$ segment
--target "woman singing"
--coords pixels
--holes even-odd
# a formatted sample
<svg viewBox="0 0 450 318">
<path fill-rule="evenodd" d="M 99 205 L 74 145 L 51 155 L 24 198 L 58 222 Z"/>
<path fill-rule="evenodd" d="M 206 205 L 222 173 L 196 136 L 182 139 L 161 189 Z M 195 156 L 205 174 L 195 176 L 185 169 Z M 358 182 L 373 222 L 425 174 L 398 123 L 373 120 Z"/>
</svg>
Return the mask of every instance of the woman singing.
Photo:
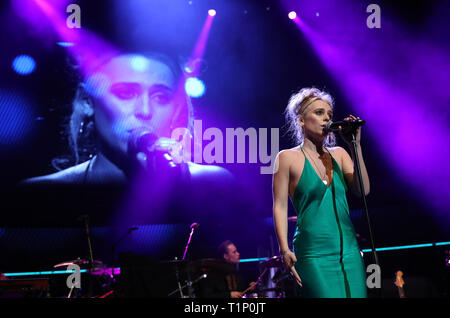
<svg viewBox="0 0 450 318">
<path fill-rule="evenodd" d="M 181 66 L 171 57 L 158 53 L 141 54 L 124 52 L 107 54 L 99 57 L 96 66 L 81 74 L 82 80 L 77 88 L 68 127 L 70 145 L 74 155 L 54 159 L 52 163 L 59 171 L 25 180 L 21 185 L 33 189 L 32 194 L 45 202 L 46 206 L 56 206 L 55 211 L 84 211 L 88 209 L 101 220 L 112 220 L 112 210 L 119 214 L 117 223 L 122 226 L 126 221 L 132 224 L 143 223 L 192 222 L 192 218 L 209 217 L 213 208 L 218 213 L 219 196 L 225 196 L 226 191 L 234 181 L 232 174 L 221 166 L 199 164 L 183 158 L 183 140 L 191 140 L 194 116 L 192 103 L 184 88 L 185 75 Z M 173 136 L 176 130 L 182 130 L 181 142 L 179 135 Z M 53 190 L 65 192 L 56 196 Z M 58 200 L 59 208 L 54 202 L 54 195 Z M 80 197 L 81 190 L 83 200 L 75 199 Z"/>
<path fill-rule="evenodd" d="M 334 134 L 326 132 L 326 124 L 333 118 L 333 100 L 330 95 L 315 88 L 304 88 L 291 97 L 286 110 L 286 116 L 299 146 L 281 151 L 278 156 L 273 177 L 273 206 L 274 224 L 284 264 L 302 288 L 302 296 L 317 298 L 331 298 L 366 297 L 365 272 L 353 225 L 350 219 L 346 193 L 349 188 L 355 195 L 361 195 L 358 179 L 354 174 L 353 160 L 343 148 L 335 146 Z M 293 242 L 294 252 L 290 251 L 287 238 L 287 225 L 288 195 L 294 205 L 297 215 L 297 225 Z M 360 141 L 360 127 L 356 132 L 357 149 L 360 160 L 365 196 L 369 193 L 370 187 L 368 175 L 362 156 Z M 341 131 L 342 138 L 350 145 L 350 139 Z M 357 119 L 357 117 L 350 115 L 345 121 Z"/>
<path fill-rule="evenodd" d="M 181 66 L 170 57 L 159 53 L 149 53 L 145 55 L 134 53 L 118 53 L 103 60 L 95 70 L 86 75 L 86 79 L 79 85 L 73 103 L 73 110 L 68 127 L 70 144 L 73 150 L 75 165 L 65 169 L 59 169 L 61 159 L 55 159 L 53 163 L 59 172 L 26 180 L 25 184 L 40 185 L 72 184 L 81 185 L 104 184 L 120 184 L 128 182 L 137 169 L 149 174 L 152 179 L 156 177 L 167 179 L 168 172 L 173 166 L 182 171 L 183 176 L 193 179 L 228 177 L 230 173 L 221 167 L 210 165 L 199 165 L 192 162 L 182 162 L 176 165 L 172 159 L 162 159 L 158 161 L 151 156 L 163 157 L 163 152 L 172 155 L 180 143 L 170 139 L 174 129 L 182 127 L 188 132 L 192 130 L 193 120 L 193 107 L 190 99 L 184 91 L 177 92 L 177 84 L 183 76 Z M 149 155 L 135 156 L 139 151 L 133 141 L 143 133 L 149 133 L 157 139 L 153 144 L 154 151 Z"/>
</svg>

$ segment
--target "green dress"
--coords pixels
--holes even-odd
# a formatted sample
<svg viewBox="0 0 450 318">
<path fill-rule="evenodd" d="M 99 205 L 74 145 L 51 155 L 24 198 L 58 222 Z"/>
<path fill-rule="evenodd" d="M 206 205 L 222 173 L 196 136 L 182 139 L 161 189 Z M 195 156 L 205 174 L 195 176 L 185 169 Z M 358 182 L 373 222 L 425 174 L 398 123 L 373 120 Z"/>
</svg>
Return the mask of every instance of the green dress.
<svg viewBox="0 0 450 318">
<path fill-rule="evenodd" d="M 305 165 L 300 179 L 295 189 L 292 201 L 297 213 L 297 226 L 294 237 L 294 252 L 297 258 L 296 269 L 302 280 L 302 293 L 303 297 L 326 298 L 367 297 L 367 293 L 365 280 L 366 275 L 362 258 L 355 234 L 354 228 L 349 216 L 349 210 L 346 195 L 347 187 L 340 167 L 331 155 L 333 164 L 333 173 L 331 185 L 326 186 L 317 174 L 305 155 Z"/>
</svg>

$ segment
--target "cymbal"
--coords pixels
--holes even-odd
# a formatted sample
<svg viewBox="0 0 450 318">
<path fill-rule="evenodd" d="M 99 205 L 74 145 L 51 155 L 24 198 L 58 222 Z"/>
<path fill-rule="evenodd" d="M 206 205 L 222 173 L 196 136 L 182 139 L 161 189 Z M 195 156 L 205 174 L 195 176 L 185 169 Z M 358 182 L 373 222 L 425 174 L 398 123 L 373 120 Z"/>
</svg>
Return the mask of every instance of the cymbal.
<svg viewBox="0 0 450 318">
<path fill-rule="evenodd" d="M 190 263 L 189 261 L 185 260 L 174 259 L 172 260 L 164 260 L 159 262 L 161 265 L 169 267 L 175 270 L 175 269 L 186 270 L 186 269 Z"/>
<path fill-rule="evenodd" d="M 80 266 L 88 266 L 90 262 L 88 260 L 77 258 L 77 259 L 69 261 L 64 262 L 54 265 L 54 268 L 62 267 L 66 267 L 74 264 Z M 102 267 L 104 266 L 103 262 L 102 262 L 98 260 L 94 260 L 92 265 L 97 268 L 98 267 Z"/>
<path fill-rule="evenodd" d="M 281 267 L 283 266 L 281 256 L 274 256 L 270 258 L 269 258 L 259 265 L 262 266 L 264 268 L 272 268 Z"/>
<path fill-rule="evenodd" d="M 92 275 L 99 276 L 105 275 L 111 277 L 112 277 L 115 275 L 121 274 L 120 273 L 120 269 L 115 268 L 104 267 L 100 268 L 95 268 L 91 271 L 88 273 Z"/>
<path fill-rule="evenodd" d="M 165 264 L 186 264 L 189 262 L 185 260 L 172 259 L 174 260 L 166 260 L 160 261 L 160 263 Z"/>
<path fill-rule="evenodd" d="M 259 292 L 268 292 L 273 291 L 278 292 L 282 290 L 280 287 L 272 287 L 274 288 L 270 288 L 258 289 L 255 291 Z"/>
<path fill-rule="evenodd" d="M 190 265 L 193 270 L 202 271 L 212 271 L 210 270 L 217 271 L 223 273 L 231 273 L 236 271 L 236 267 L 234 265 L 227 262 L 225 261 L 226 260 L 209 258 L 210 259 L 203 259 L 192 261 Z"/>
</svg>

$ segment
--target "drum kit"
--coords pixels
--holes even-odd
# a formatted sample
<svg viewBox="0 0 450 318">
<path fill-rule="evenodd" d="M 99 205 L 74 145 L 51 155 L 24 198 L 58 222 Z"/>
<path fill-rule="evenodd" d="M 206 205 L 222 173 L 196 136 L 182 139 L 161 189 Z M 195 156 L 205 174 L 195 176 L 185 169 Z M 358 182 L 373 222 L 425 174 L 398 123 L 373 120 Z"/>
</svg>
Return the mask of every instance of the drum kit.
<svg viewBox="0 0 450 318">
<path fill-rule="evenodd" d="M 116 268 L 112 268 L 105 265 L 102 261 L 96 260 L 91 261 L 86 259 L 77 258 L 77 259 L 72 260 L 59 263 L 53 266 L 56 269 L 61 269 L 66 268 L 67 272 L 70 273 L 70 269 L 75 265 L 83 272 L 83 281 L 83 288 L 79 289 L 72 285 L 69 289 L 69 294 L 64 298 L 83 298 L 87 297 L 92 298 L 97 298 L 106 294 L 108 295 L 112 294 L 111 289 L 115 282 L 115 275 L 120 274 L 120 270 Z M 86 284 L 88 288 L 84 287 Z"/>
<path fill-rule="evenodd" d="M 167 297 L 184 298 L 195 298 L 202 295 L 196 295 L 198 282 L 205 280 L 211 273 L 216 274 L 218 273 L 224 276 L 236 272 L 235 266 L 219 259 L 206 258 L 192 261 L 176 260 L 161 261 L 160 264 L 167 267 L 175 276 L 177 284 L 173 288 L 167 295 Z M 96 298 L 117 297 L 120 289 L 120 285 L 116 284 L 116 278 L 120 273 L 120 269 L 108 267 L 102 261 L 96 260 L 92 262 L 86 259 L 77 258 L 73 260 L 63 262 L 53 265 L 55 269 L 69 268 L 70 265 L 78 265 L 83 272 L 84 278 L 88 277 L 91 281 L 89 288 L 77 289 L 72 287 L 65 298 Z M 286 297 L 285 290 L 285 285 L 289 283 L 290 277 L 285 270 L 280 256 L 275 256 L 262 261 L 259 264 L 260 275 L 257 279 L 254 288 L 249 288 L 242 292 L 242 298 L 281 298 Z"/>
<path fill-rule="evenodd" d="M 286 286 L 292 283 L 292 279 L 285 268 L 281 256 L 274 256 L 259 263 L 259 268 L 261 273 L 256 282 L 256 288 L 249 290 L 245 290 L 242 298 L 284 298 L 290 295 L 286 295 Z"/>
<path fill-rule="evenodd" d="M 208 258 L 190 261 L 186 260 L 186 255 L 193 232 L 196 227 L 191 225 L 191 233 L 182 259 L 176 259 L 158 262 L 158 269 L 162 268 L 161 275 L 152 273 L 154 277 L 159 275 L 166 285 L 174 284 L 173 289 L 167 293 L 167 297 L 196 298 L 196 287 L 200 281 L 205 281 L 209 275 L 220 275 L 224 277 L 229 274 L 236 273 L 236 266 L 220 259 Z M 67 298 L 80 297 L 103 298 L 125 296 L 116 280 L 116 276 L 121 274 L 121 269 L 109 267 L 99 260 L 94 260 L 91 245 L 88 216 L 81 216 L 84 222 L 89 250 L 89 259 L 83 259 L 79 258 L 59 263 L 52 267 L 57 268 L 73 269 L 75 264 L 82 271 L 85 278 L 88 282 L 88 288 L 77 288 L 71 287 Z M 278 298 L 289 297 L 286 293 L 287 287 L 292 279 L 285 269 L 281 256 L 273 256 L 259 263 L 259 270 L 260 274 L 255 284 L 242 292 L 242 298 Z M 173 279 L 165 281 L 162 271 L 170 273 Z M 156 271 L 146 268 L 148 272 Z"/>
<path fill-rule="evenodd" d="M 177 295 L 182 298 L 196 298 L 196 284 L 200 281 L 207 278 L 211 274 L 216 275 L 218 274 L 224 277 L 229 274 L 235 274 L 237 269 L 235 265 L 228 263 L 224 260 L 207 258 L 188 262 L 182 261 L 170 261 L 164 262 L 170 264 L 177 265 L 177 270 L 190 273 L 186 277 L 193 277 L 192 280 L 186 280 L 183 285 L 179 283 L 177 288 L 170 292 L 168 296 L 172 296 Z M 260 262 L 259 267 L 260 274 L 256 281 L 256 283 L 242 292 L 243 296 L 240 298 L 281 298 L 286 297 L 284 289 L 291 279 L 284 267 L 281 256 L 274 256 Z M 200 298 L 208 295 L 198 295 Z"/>
<path fill-rule="evenodd" d="M 54 268 L 59 269 L 66 268 L 68 273 L 75 268 L 79 269 L 80 279 L 81 281 L 81 271 L 87 275 L 83 275 L 84 281 L 84 285 L 88 285 L 88 288 L 78 288 L 74 285 L 69 287 L 68 281 L 65 283 L 70 290 L 68 295 L 65 297 L 69 298 L 78 297 L 103 298 L 114 293 L 112 288 L 115 284 L 115 275 L 119 274 L 120 270 L 106 266 L 102 261 L 94 260 L 90 234 L 89 215 L 81 215 L 77 220 L 83 222 L 85 232 L 88 246 L 89 258 L 85 259 L 78 258 L 73 260 L 61 262 L 53 266 Z"/>
</svg>

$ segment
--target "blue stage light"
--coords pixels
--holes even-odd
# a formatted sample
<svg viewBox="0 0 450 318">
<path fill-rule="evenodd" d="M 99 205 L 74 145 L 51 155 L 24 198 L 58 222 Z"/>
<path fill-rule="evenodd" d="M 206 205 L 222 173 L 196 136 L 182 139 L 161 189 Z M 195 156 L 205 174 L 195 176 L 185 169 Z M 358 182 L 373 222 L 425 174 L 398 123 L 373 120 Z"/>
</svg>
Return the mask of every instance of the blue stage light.
<svg viewBox="0 0 450 318">
<path fill-rule="evenodd" d="M 204 95 L 206 90 L 205 84 L 199 79 L 195 77 L 191 77 L 186 80 L 185 85 L 185 90 L 188 95 L 195 98 L 198 98 Z"/>
<path fill-rule="evenodd" d="M 3 273 L 5 277 L 33 276 L 37 276 L 44 275 L 44 276 L 58 274 L 69 274 L 75 271 L 59 270 L 55 271 L 28 272 Z M 450 241 L 445 242 L 432 243 L 409 245 L 397 246 L 381 248 L 376 248 L 377 251 L 381 251 L 398 250 L 414 248 L 429 247 L 437 246 L 450 245 Z M 267 261 L 270 257 L 265 257 L 263 258 L 253 258 L 241 259 L 240 262 L 243 263 L 256 262 L 260 262 Z M 120 267 L 115 267 L 117 268 L 113 268 L 115 274 L 120 274 Z M 363 249 L 362 252 L 371 252 L 371 249 Z M 87 269 L 83 269 L 79 272 L 87 272 Z"/>
<path fill-rule="evenodd" d="M 36 67 L 36 63 L 34 59 L 30 56 L 26 55 L 20 55 L 16 57 L 15 57 L 12 63 L 12 66 L 15 72 L 21 75 L 28 75 L 32 73 L 35 69 Z"/>
<path fill-rule="evenodd" d="M 74 43 L 70 42 L 64 42 L 60 41 L 62 42 L 57 42 L 57 46 L 58 45 L 62 47 L 71 47 L 75 45 Z"/>
</svg>

